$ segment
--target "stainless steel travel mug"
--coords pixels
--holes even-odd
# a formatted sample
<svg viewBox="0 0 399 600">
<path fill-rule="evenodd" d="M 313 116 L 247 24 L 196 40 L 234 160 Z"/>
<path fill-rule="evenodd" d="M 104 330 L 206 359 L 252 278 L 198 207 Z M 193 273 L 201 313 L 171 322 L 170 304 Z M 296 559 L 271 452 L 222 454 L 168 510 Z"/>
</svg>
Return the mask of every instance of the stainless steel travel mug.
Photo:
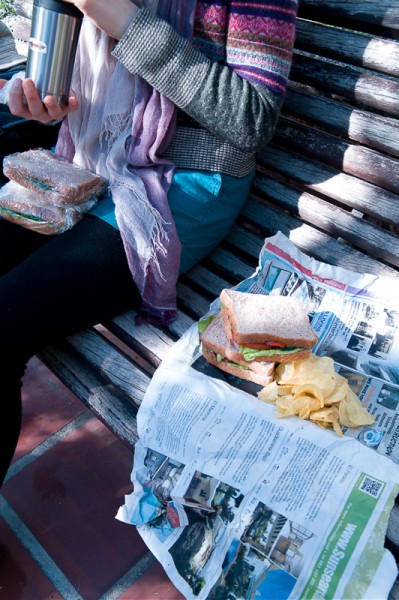
<svg viewBox="0 0 399 600">
<path fill-rule="evenodd" d="M 68 101 L 74 63 L 83 14 L 72 4 L 59 0 L 34 0 L 33 6 L 32 21 L 26 69 L 26 76 L 34 81 L 42 100 L 48 95 L 52 95 L 61 104 L 66 105 Z"/>
</svg>

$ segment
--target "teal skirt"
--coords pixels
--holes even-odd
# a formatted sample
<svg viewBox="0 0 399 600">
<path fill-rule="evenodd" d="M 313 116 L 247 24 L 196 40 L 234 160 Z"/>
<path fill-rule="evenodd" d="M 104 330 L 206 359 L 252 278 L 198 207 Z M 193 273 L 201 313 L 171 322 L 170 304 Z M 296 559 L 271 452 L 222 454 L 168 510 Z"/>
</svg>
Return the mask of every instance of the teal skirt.
<svg viewBox="0 0 399 600">
<path fill-rule="evenodd" d="M 247 198 L 254 173 L 242 178 L 238 178 L 214 172 L 180 169 L 176 169 L 168 195 L 169 204 L 173 215 L 177 231 L 182 247 L 180 270 L 180 274 L 185 273 L 213 250 L 227 234 L 233 225 Z M 90 213 L 101 218 L 117 228 L 113 203 L 111 197 L 105 197 Z"/>
</svg>

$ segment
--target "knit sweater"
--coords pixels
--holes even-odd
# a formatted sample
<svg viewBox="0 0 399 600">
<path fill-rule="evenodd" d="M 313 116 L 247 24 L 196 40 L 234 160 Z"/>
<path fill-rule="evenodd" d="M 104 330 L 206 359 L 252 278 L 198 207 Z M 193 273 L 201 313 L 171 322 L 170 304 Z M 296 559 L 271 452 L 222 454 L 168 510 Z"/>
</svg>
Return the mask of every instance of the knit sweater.
<svg viewBox="0 0 399 600">
<path fill-rule="evenodd" d="M 131 72 L 139 75 L 176 104 L 180 110 L 174 139 L 165 154 L 177 167 L 205 169 L 242 177 L 255 168 L 254 154 L 265 146 L 273 134 L 286 89 L 293 49 L 297 8 L 297 0 L 270 0 L 265 2 L 246 0 L 217 0 L 213 2 L 198 0 L 192 41 L 188 41 L 175 32 L 171 26 L 144 8 L 140 9 L 112 53 Z"/>
</svg>

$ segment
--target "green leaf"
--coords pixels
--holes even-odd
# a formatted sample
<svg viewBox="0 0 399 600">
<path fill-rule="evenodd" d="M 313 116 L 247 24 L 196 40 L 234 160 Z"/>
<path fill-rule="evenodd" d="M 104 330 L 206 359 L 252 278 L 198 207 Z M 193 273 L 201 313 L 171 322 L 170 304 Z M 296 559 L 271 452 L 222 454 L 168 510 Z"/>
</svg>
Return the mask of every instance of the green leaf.
<svg viewBox="0 0 399 600">
<path fill-rule="evenodd" d="M 205 330 L 210 324 L 217 315 L 209 315 L 209 316 L 205 318 L 200 320 L 198 323 L 198 329 L 200 334 L 204 332 Z"/>
<path fill-rule="evenodd" d="M 258 350 L 260 349 L 254 349 L 239 345 L 239 347 L 246 361 L 251 362 L 256 358 L 263 357 L 269 357 L 273 355 L 281 355 L 294 354 L 303 350 L 303 348 L 277 348 Z"/>
</svg>

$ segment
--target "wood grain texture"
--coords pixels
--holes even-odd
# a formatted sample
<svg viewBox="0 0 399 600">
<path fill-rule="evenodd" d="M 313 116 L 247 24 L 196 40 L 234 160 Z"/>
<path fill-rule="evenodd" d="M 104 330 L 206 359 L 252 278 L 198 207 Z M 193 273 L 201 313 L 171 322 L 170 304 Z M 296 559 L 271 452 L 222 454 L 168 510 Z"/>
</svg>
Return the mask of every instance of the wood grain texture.
<svg viewBox="0 0 399 600">
<path fill-rule="evenodd" d="M 314 20 L 324 17 L 327 22 L 332 19 L 340 21 L 342 26 L 346 25 L 355 27 L 354 22 L 359 28 L 364 24 L 378 25 L 382 30 L 386 29 L 388 33 L 394 32 L 399 29 L 399 20 L 398 9 L 396 0 L 354 0 L 301 0 L 299 4 L 300 8 L 300 13 L 312 16 Z"/>
<path fill-rule="evenodd" d="M 351 32 L 345 29 L 307 21 L 299 19 L 297 23 L 296 42 L 296 48 L 309 52 L 322 55 L 342 62 L 370 69 L 394 76 L 399 76 L 399 42 L 392 40 L 386 40 L 359 32 Z"/>
</svg>

